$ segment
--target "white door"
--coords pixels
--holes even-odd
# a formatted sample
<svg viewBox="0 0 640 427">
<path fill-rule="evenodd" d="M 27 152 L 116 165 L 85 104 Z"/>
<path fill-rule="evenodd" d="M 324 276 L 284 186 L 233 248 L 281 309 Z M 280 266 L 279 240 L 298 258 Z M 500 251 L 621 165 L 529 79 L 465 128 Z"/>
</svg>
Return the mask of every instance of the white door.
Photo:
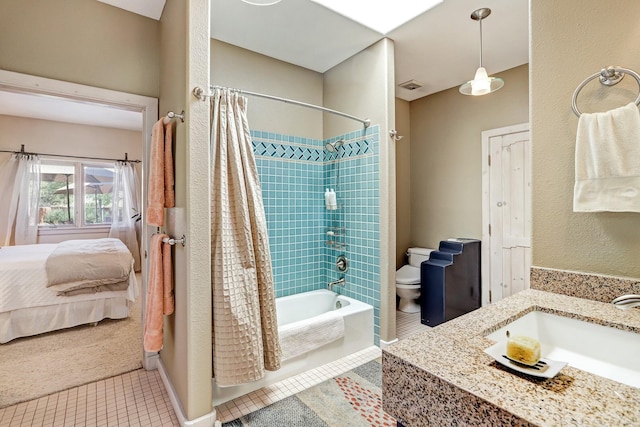
<svg viewBox="0 0 640 427">
<path fill-rule="evenodd" d="M 482 269 L 483 305 L 496 301 L 525 289 L 529 289 L 529 274 L 531 262 L 531 184 L 530 173 L 531 167 L 529 125 L 519 125 L 482 132 L 484 165 L 483 170 L 483 262 Z"/>
</svg>

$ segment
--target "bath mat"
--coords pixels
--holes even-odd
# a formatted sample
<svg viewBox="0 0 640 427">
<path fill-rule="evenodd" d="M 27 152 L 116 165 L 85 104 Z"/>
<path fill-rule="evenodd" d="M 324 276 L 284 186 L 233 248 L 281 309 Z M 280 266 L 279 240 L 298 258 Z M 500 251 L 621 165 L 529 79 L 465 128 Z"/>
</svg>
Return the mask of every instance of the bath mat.
<svg viewBox="0 0 640 427">
<path fill-rule="evenodd" d="M 328 427 L 350 426 L 348 427 L 383 426 L 396 427 L 396 420 L 382 410 L 381 389 L 381 367 L 380 360 L 374 360 L 304 391 L 237 419 L 223 424 L 223 427 L 257 427 L 280 426 Z"/>
</svg>

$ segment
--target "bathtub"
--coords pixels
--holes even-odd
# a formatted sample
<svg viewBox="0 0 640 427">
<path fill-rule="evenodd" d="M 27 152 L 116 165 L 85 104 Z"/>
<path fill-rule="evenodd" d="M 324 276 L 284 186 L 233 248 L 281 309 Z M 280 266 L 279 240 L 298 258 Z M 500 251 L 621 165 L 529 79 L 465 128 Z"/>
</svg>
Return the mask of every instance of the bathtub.
<svg viewBox="0 0 640 427">
<path fill-rule="evenodd" d="M 345 328 L 344 337 L 302 355 L 283 361 L 279 370 L 275 371 L 266 371 L 265 376 L 260 380 L 240 385 L 223 387 L 216 384 L 215 379 L 212 380 L 213 392 L 213 405 L 216 406 L 233 399 L 298 374 L 331 362 L 343 357 L 368 348 L 374 345 L 374 322 L 373 307 L 370 305 L 325 289 L 321 289 L 300 294 L 292 295 L 276 299 L 276 308 L 279 328 L 297 322 L 318 316 L 330 310 L 335 310 L 342 314 Z"/>
</svg>

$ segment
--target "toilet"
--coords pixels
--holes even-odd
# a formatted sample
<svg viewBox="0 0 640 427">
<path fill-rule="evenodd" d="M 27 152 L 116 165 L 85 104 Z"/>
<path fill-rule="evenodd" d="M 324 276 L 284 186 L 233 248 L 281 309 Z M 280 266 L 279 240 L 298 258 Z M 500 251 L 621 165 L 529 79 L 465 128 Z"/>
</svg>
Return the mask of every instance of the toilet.
<svg viewBox="0 0 640 427">
<path fill-rule="evenodd" d="M 403 266 L 396 271 L 396 292 L 399 299 L 399 303 L 398 310 L 409 313 L 415 313 L 420 311 L 419 299 L 421 291 L 420 266 L 422 262 L 428 260 L 433 249 L 419 248 L 409 248 L 407 252 L 408 260 L 408 264 Z"/>
</svg>

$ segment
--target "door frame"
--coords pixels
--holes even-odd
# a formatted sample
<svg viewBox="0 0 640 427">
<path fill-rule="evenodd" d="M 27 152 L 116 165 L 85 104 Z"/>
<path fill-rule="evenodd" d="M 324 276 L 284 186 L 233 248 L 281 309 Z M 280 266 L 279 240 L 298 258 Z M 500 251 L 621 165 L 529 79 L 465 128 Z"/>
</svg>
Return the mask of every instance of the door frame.
<svg viewBox="0 0 640 427">
<path fill-rule="evenodd" d="M 490 192 L 489 167 L 490 169 L 489 158 L 490 151 L 489 142 L 492 137 L 509 134 L 530 131 L 530 123 L 522 123 L 514 125 L 482 131 L 481 135 L 482 145 L 482 232 L 481 259 L 481 305 L 486 306 L 490 304 L 490 279 L 489 275 L 490 269 L 491 245 L 490 232 L 489 228 L 491 215 L 491 207 L 489 201 Z"/>
<path fill-rule="evenodd" d="M 79 102 L 141 112 L 143 116 L 142 135 L 142 189 L 141 200 L 143 221 L 146 216 L 147 172 L 153 124 L 158 120 L 158 100 L 155 98 L 118 91 L 63 81 L 3 70 L 0 70 L 0 91 L 8 91 L 59 98 Z M 147 226 L 143 226 L 140 246 L 142 283 L 139 284 L 142 312 L 141 321 L 144 326 L 147 274 L 148 268 L 145 254 L 147 250 L 147 243 L 151 232 Z M 148 370 L 156 368 L 157 353 L 146 353 L 141 346 L 143 368 Z"/>
</svg>

